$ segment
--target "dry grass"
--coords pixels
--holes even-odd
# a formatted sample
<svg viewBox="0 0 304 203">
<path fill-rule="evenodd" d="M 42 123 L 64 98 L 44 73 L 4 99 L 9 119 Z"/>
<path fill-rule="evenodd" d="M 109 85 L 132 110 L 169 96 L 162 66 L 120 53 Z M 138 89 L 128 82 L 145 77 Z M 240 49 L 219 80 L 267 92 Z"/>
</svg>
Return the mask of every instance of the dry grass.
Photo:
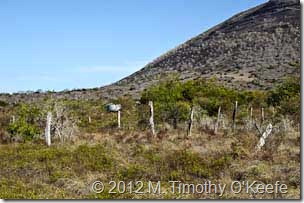
<svg viewBox="0 0 304 203">
<path fill-rule="evenodd" d="M 255 134 L 240 132 L 233 134 L 224 134 L 212 135 L 195 132 L 192 137 L 185 138 L 182 134 L 165 133 L 159 138 L 153 140 L 148 132 L 139 132 L 109 131 L 103 133 L 85 134 L 73 144 L 56 144 L 49 148 L 42 144 L 16 144 L 0 145 L 0 168 L 0 197 L 6 199 L 24 198 L 37 199 L 46 198 L 53 199 L 60 198 L 83 198 L 118 199 L 122 198 L 149 199 L 184 199 L 213 198 L 234 199 L 263 198 L 267 199 L 280 198 L 287 198 L 296 199 L 300 198 L 300 132 L 291 132 L 287 134 L 275 134 L 268 138 L 265 148 L 261 151 L 255 154 L 255 147 L 258 142 L 258 138 Z M 97 180 L 103 181 L 118 180 L 129 181 L 133 180 L 152 181 L 162 181 L 164 188 L 169 188 L 167 180 L 180 180 L 186 182 L 202 182 L 208 180 L 215 182 L 230 184 L 233 180 L 248 181 L 256 180 L 265 183 L 272 183 L 280 181 L 288 185 L 288 194 L 280 194 L 275 196 L 271 194 L 249 194 L 245 193 L 237 194 L 226 192 L 222 198 L 216 194 L 161 194 L 157 195 L 147 194 L 143 195 L 129 194 L 111 195 L 106 193 L 100 194 L 94 194 L 91 190 L 91 184 Z"/>
</svg>

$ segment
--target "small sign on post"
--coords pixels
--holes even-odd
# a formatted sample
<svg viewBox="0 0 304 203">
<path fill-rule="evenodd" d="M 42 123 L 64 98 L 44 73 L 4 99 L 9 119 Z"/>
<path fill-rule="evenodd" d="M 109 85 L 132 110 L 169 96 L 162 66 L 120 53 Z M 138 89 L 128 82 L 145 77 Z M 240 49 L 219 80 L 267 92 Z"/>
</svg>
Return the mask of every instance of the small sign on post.
<svg viewBox="0 0 304 203">
<path fill-rule="evenodd" d="M 117 112 L 117 122 L 118 128 L 121 128 L 121 110 L 122 108 L 120 104 L 115 104 L 109 103 L 111 104 L 107 104 L 106 107 L 107 111 L 110 112 Z"/>
</svg>

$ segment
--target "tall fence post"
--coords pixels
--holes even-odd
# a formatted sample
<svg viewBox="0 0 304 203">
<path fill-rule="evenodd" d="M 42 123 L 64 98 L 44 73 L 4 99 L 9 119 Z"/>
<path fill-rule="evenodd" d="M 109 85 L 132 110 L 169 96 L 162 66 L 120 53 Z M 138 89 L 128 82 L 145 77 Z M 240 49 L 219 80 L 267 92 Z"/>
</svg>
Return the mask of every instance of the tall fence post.
<svg viewBox="0 0 304 203">
<path fill-rule="evenodd" d="M 120 129 L 121 127 L 121 112 L 119 109 L 117 112 L 118 128 Z"/>
<path fill-rule="evenodd" d="M 219 125 L 220 118 L 221 112 L 221 106 L 219 106 L 218 111 L 217 119 L 215 124 L 214 133 L 217 134 Z"/>
<path fill-rule="evenodd" d="M 154 138 L 156 134 L 155 133 L 154 117 L 154 112 L 153 103 L 152 101 L 149 101 L 149 104 L 148 104 L 150 108 L 150 115 L 149 122 L 151 130 L 153 136 Z"/>
<path fill-rule="evenodd" d="M 236 128 L 236 120 L 237 112 L 238 104 L 238 100 L 237 102 L 236 100 L 234 109 L 233 114 L 233 121 L 232 128 L 234 132 Z"/>
<path fill-rule="evenodd" d="M 52 115 L 52 113 L 50 112 L 48 112 L 47 117 L 47 119 L 45 131 L 45 137 L 47 146 L 51 146 L 51 131 L 50 133 L 51 129 Z"/>
<path fill-rule="evenodd" d="M 193 124 L 194 110 L 194 106 L 192 105 L 191 107 L 189 119 L 189 123 L 188 127 L 187 136 L 192 136 L 192 128 Z"/>
</svg>

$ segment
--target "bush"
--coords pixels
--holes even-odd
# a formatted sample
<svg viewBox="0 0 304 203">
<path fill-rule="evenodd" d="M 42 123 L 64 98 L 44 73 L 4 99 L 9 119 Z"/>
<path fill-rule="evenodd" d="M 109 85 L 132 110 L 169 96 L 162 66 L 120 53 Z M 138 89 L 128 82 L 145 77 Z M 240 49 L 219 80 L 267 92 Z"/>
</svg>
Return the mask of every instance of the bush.
<svg viewBox="0 0 304 203">
<path fill-rule="evenodd" d="M 4 101 L 0 100 L 0 107 L 4 107 L 8 106 L 8 103 Z"/>
<path fill-rule="evenodd" d="M 17 120 L 13 123 L 10 124 L 8 128 L 8 132 L 10 133 L 11 137 L 16 137 L 20 136 L 21 137 L 26 141 L 30 141 L 39 137 L 42 131 L 39 127 L 39 122 L 41 117 L 41 113 L 39 109 L 37 107 L 23 104 L 23 105 L 17 107 Z"/>
<path fill-rule="evenodd" d="M 289 116 L 298 123 L 300 122 L 300 112 L 301 106 L 300 108 L 301 100 L 300 101 L 301 84 L 300 77 L 290 77 L 292 78 L 287 78 L 283 83 L 270 92 L 268 99 L 268 104 L 278 108 L 278 114 L 284 115 L 285 116 Z"/>
<path fill-rule="evenodd" d="M 24 140 L 29 141 L 34 140 L 32 139 L 38 138 L 39 134 L 40 134 L 40 130 L 36 127 L 23 121 L 19 121 L 19 122 L 14 123 L 10 125 L 8 130 L 12 137 L 20 136 L 24 138 Z"/>
</svg>

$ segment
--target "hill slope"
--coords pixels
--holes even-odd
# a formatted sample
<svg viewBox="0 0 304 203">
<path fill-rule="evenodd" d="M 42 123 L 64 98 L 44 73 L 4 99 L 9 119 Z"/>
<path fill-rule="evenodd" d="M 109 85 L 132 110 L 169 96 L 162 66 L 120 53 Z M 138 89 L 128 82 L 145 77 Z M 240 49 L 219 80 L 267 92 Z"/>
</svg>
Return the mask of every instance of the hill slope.
<svg viewBox="0 0 304 203">
<path fill-rule="evenodd" d="M 201 34 L 159 57 L 139 71 L 127 77 L 112 85 L 102 88 L 104 93 L 109 92 L 108 96 L 113 95 L 120 95 L 124 93 L 134 94 L 157 82 L 166 75 L 173 73 L 179 73 L 181 80 L 195 79 L 202 77 L 206 78 L 215 77 L 221 82 L 226 85 L 238 88 L 251 88 L 266 89 L 272 87 L 274 83 L 280 82 L 283 77 L 290 75 L 299 74 L 300 52 L 300 2 L 295 0 L 271 0 L 271 1 L 236 15 L 224 22 Z"/>
<path fill-rule="evenodd" d="M 129 94 L 135 97 L 144 89 L 173 73 L 178 73 L 181 80 L 216 77 L 218 81 L 228 86 L 236 88 L 263 89 L 271 88 L 274 84 L 278 83 L 285 77 L 291 75 L 299 75 L 300 71 L 299 65 L 300 61 L 300 2 L 297 0 L 271 0 L 266 3 L 236 15 L 224 22 L 193 38 L 161 56 L 150 63 L 137 72 L 109 86 L 87 90 L 77 90 L 65 92 L 36 94 L 32 93 L 26 94 L 0 95 L 0 100 L 12 102 L 25 101 L 31 101 L 49 96 L 57 98 L 87 99 L 104 98 L 111 98 L 124 95 Z"/>
</svg>

